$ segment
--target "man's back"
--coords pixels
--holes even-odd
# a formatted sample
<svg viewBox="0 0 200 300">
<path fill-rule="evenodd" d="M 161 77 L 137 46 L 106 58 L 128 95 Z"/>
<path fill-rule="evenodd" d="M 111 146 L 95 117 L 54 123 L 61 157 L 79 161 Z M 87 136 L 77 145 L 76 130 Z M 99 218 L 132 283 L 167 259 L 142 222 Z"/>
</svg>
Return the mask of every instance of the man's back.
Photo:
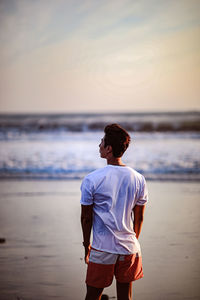
<svg viewBox="0 0 200 300">
<path fill-rule="evenodd" d="M 88 205 L 93 204 L 93 240 L 92 247 L 99 250 L 120 254 L 127 254 L 140 252 L 140 246 L 135 236 L 133 228 L 133 220 L 132 213 L 135 205 L 144 205 L 147 199 L 147 196 L 145 180 L 143 176 L 131 168 L 126 166 L 107 165 L 106 167 L 97 170 L 86 176 L 81 187 L 82 193 L 81 203 L 84 205 Z"/>
</svg>

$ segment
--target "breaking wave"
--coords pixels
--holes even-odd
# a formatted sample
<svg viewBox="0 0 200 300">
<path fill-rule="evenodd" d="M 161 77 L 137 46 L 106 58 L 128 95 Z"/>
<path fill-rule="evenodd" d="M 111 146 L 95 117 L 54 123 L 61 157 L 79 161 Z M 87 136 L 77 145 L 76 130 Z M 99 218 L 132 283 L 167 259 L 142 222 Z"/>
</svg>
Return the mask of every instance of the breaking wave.
<svg viewBox="0 0 200 300">
<path fill-rule="evenodd" d="M 49 115 L 45 114 L 35 115 L 0 115 L 0 132 L 5 135 L 9 132 L 13 131 L 18 132 L 41 132 L 58 131 L 75 132 L 102 131 L 107 123 L 118 123 L 129 131 L 134 132 L 200 132 L 200 112 L 172 112 L 170 113 L 127 113 L 117 114 L 119 113 L 111 114 L 65 114 Z"/>
</svg>

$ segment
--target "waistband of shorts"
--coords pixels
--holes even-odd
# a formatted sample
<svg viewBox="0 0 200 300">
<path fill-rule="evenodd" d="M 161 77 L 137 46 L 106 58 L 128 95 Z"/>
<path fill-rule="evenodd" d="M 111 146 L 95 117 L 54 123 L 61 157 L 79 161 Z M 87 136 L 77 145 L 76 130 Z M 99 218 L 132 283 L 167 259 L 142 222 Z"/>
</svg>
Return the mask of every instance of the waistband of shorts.
<svg viewBox="0 0 200 300">
<path fill-rule="evenodd" d="M 114 253 L 101 250 L 93 248 L 92 246 L 91 249 L 91 250 L 98 251 L 96 252 L 106 253 L 118 255 L 125 255 L 123 256 L 128 255 L 136 255 L 136 257 L 142 256 L 141 252 L 140 251 L 135 253 L 123 254 L 125 253 L 121 254 L 123 253 Z"/>
</svg>

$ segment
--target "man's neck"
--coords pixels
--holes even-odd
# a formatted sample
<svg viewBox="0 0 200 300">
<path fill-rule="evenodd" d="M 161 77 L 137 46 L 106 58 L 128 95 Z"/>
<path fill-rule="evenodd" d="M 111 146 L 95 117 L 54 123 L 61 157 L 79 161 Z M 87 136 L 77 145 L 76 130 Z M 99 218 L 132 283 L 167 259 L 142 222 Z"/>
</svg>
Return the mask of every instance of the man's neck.
<svg viewBox="0 0 200 300">
<path fill-rule="evenodd" d="M 114 157 L 110 157 L 112 158 L 107 158 L 107 164 L 109 165 L 113 165 L 124 166 L 126 165 L 122 162 L 121 157 L 118 158 Z"/>
</svg>

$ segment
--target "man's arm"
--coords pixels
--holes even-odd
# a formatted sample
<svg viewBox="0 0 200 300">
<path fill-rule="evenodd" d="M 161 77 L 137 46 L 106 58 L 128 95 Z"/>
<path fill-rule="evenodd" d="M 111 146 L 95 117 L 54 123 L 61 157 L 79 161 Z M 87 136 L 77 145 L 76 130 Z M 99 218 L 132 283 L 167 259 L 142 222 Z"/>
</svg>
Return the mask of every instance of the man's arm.
<svg viewBox="0 0 200 300">
<path fill-rule="evenodd" d="M 134 216 L 134 231 L 136 234 L 136 238 L 140 238 L 139 237 L 142 227 L 144 215 L 145 205 L 135 205 L 134 210 L 133 208 Z"/>
<path fill-rule="evenodd" d="M 83 235 L 83 244 L 85 248 L 85 262 L 88 263 L 88 259 L 90 247 L 90 238 L 92 226 L 93 220 L 93 204 L 91 205 L 81 205 L 81 223 Z"/>
</svg>

